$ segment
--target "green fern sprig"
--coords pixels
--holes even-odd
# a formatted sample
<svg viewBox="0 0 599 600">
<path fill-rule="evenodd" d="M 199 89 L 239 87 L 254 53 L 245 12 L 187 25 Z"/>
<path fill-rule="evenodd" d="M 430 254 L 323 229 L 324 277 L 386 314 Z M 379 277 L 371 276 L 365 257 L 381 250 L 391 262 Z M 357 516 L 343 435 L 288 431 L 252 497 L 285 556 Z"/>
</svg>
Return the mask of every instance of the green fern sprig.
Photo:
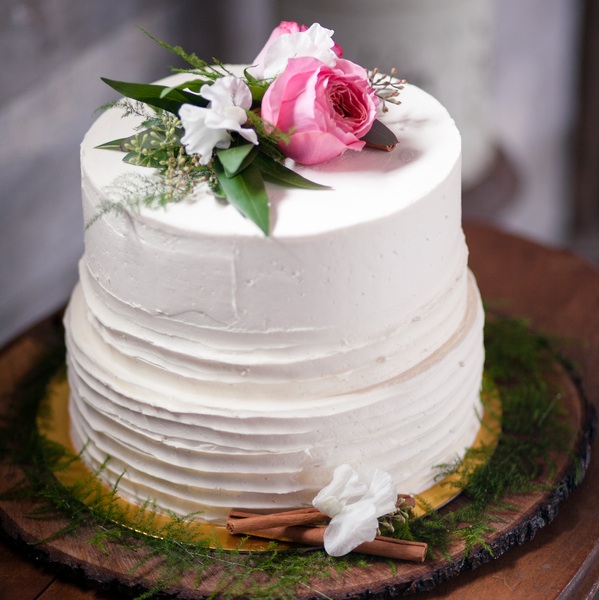
<svg viewBox="0 0 599 600">
<path fill-rule="evenodd" d="M 144 29 L 140 27 L 137 28 L 153 41 L 163 48 L 176 55 L 182 59 L 193 67 L 193 73 L 212 81 L 224 76 L 233 74 L 219 61 L 214 58 L 213 65 L 200 58 L 194 53 L 188 53 L 180 46 L 173 46 L 163 41 L 156 38 Z"/>
</svg>

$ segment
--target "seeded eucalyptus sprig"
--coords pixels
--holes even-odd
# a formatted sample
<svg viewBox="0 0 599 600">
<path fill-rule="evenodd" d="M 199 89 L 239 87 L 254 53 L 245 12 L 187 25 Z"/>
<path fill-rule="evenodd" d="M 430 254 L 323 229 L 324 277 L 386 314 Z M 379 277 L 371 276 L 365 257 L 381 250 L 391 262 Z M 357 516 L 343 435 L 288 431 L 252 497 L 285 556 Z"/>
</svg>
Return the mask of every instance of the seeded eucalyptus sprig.
<svg viewBox="0 0 599 600">
<path fill-rule="evenodd" d="M 398 496 L 396 510 L 392 513 L 383 516 L 379 518 L 379 534 L 391 534 L 395 532 L 398 526 L 406 525 L 412 516 L 412 511 L 415 505 L 415 499 L 411 496 Z"/>
<path fill-rule="evenodd" d="M 396 79 L 397 70 L 394 66 L 388 75 L 380 72 L 378 68 L 371 70 L 368 74 L 370 84 L 377 96 L 382 102 L 382 111 L 387 113 L 388 109 L 386 105 L 387 102 L 397 105 L 401 104 L 399 96 L 404 87 L 407 82 L 405 79 Z"/>
<path fill-rule="evenodd" d="M 126 138 L 116 139 L 98 146 L 98 148 L 117 150 L 126 153 L 122 160 L 129 164 L 156 169 L 163 178 L 165 183 L 164 187 L 167 201 L 176 201 L 191 191 L 196 183 L 200 181 L 206 181 L 210 178 L 211 170 L 207 167 L 200 165 L 197 157 L 186 155 L 180 141 L 183 132 L 179 119 L 175 116 L 163 110 L 158 109 L 151 118 L 147 118 L 141 125 L 138 132 Z"/>
</svg>

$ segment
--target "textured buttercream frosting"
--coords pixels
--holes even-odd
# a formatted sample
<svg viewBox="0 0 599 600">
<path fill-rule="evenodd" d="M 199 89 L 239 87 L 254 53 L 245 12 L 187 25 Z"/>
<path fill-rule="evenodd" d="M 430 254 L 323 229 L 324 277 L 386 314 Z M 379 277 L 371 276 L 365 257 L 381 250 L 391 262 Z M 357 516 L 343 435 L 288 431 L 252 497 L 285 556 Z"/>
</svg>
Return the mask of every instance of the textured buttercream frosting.
<svg viewBox="0 0 599 600">
<path fill-rule="evenodd" d="M 406 84 L 399 104 L 380 117 L 398 135 L 398 147 L 388 153 L 368 148 L 311 168 L 290 165 L 307 177 L 332 189 L 311 191 L 270 186 L 272 234 L 266 238 L 253 223 L 200 187 L 189 199 L 160 209 L 105 213 L 87 229 L 79 282 L 66 315 L 72 440 L 92 469 L 111 457 L 102 475 L 126 497 L 140 502 L 153 497 L 160 507 L 183 514 L 202 510 L 206 519 L 222 521 L 230 507 L 269 510 L 305 506 L 329 480 L 335 467 L 346 462 L 366 476 L 376 467 L 390 472 L 400 492 L 419 493 L 434 483 L 437 464 L 453 461 L 471 444 L 479 427 L 483 313 L 476 284 L 467 267 L 467 250 L 461 226 L 460 137 L 451 118 L 437 101 L 418 88 Z M 152 171 L 122 163 L 122 154 L 95 148 L 103 142 L 132 134 L 136 119 L 111 108 L 97 120 L 84 139 L 81 151 L 84 214 L 88 221 L 100 213 L 106 202 L 123 201 L 122 186 Z"/>
</svg>

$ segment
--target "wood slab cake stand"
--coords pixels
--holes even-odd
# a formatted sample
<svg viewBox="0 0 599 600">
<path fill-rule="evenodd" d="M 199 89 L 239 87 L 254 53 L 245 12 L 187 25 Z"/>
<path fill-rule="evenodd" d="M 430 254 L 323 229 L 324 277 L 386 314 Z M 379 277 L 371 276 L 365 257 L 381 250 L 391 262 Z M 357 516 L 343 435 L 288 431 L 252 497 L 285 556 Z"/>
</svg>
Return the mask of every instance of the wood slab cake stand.
<svg viewBox="0 0 599 600">
<path fill-rule="evenodd" d="M 489 540 L 497 558 L 480 566 L 476 552 L 461 571 L 461 563 L 443 560 L 421 564 L 400 563 L 395 573 L 384 560 L 318 583 L 317 589 L 327 596 L 315 596 L 313 592 L 298 593 L 298 597 L 365 598 L 393 598 L 417 590 L 419 599 L 447 598 L 465 600 L 486 598 L 513 600 L 592 599 L 599 588 L 599 518 L 595 515 L 599 490 L 599 466 L 592 460 L 582 485 L 565 499 L 567 488 L 573 486 L 573 462 L 563 456 L 555 480 L 565 482 L 564 493 L 544 492 L 510 499 L 521 507 L 517 514 L 509 513 Z M 576 364 L 584 392 L 566 377 L 569 419 L 580 435 L 574 449 L 582 462 L 588 457 L 591 407 L 599 407 L 599 271 L 569 253 L 541 246 L 485 226 L 468 223 L 465 228 L 470 249 L 470 261 L 485 300 L 501 307 L 506 314 L 529 317 L 533 329 L 573 340 L 567 347 L 568 357 Z M 79 531 L 76 537 L 62 538 L 32 548 L 28 543 L 43 538 L 60 527 L 60 523 L 29 519 L 30 503 L 0 502 L 0 523 L 5 533 L 0 538 L 0 600 L 104 599 L 121 597 L 121 587 L 152 584 L 152 563 L 133 574 L 129 572 L 138 559 L 115 547 L 109 557 L 86 543 L 93 529 Z M 57 335 L 62 335 L 58 316 L 47 319 L 8 346 L 0 356 L 0 411 L 15 400 L 11 390 Z M 184 579 L 171 590 L 179 598 L 203 598 L 211 592 L 209 581 L 196 586 Z M 0 492 L 20 477 L 18 465 L 0 465 Z M 451 551 L 457 559 L 463 555 L 458 546 Z"/>
</svg>

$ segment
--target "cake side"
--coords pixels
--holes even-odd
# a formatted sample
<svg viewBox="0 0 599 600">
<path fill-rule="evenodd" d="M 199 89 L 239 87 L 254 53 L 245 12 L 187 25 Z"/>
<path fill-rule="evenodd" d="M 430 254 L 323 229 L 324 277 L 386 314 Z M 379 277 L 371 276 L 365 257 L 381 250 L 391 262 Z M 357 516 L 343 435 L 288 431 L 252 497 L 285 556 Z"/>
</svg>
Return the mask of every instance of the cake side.
<svg viewBox="0 0 599 600">
<path fill-rule="evenodd" d="M 200 510 L 204 519 L 222 522 L 229 509 L 278 510 L 306 505 L 327 482 L 335 466 L 348 462 L 365 478 L 375 467 L 389 472 L 401 493 L 420 493 L 432 485 L 438 472 L 432 466 L 453 461 L 474 439 L 478 431 L 480 376 L 482 365 L 481 335 L 483 315 L 476 288 L 471 278 L 469 308 L 461 326 L 452 339 L 421 364 L 380 385 L 337 396 L 294 400 L 283 396 L 265 406 L 241 398 L 217 406 L 213 398 L 197 397 L 189 387 L 184 395 L 179 376 L 161 372 L 158 386 L 154 368 L 111 352 L 81 313 L 85 310 L 80 294 L 75 294 L 69 313 L 70 330 L 78 332 L 68 341 L 74 357 L 69 364 L 72 391 L 71 399 L 72 435 L 78 448 L 90 440 L 85 452 L 86 460 L 98 467 L 108 454 L 111 458 L 102 474 L 112 483 L 125 472 L 119 483 L 119 493 L 137 502 L 156 497 L 159 507 L 183 514 Z M 77 342 L 86 344 L 87 352 L 81 354 Z"/>
<path fill-rule="evenodd" d="M 222 395 L 234 384 L 243 385 L 245 394 L 262 398 L 265 385 L 276 394 L 287 389 L 288 378 L 305 384 L 297 393 L 333 393 L 383 380 L 417 363 L 454 333 L 465 311 L 467 250 L 461 228 L 459 159 L 459 135 L 450 117 L 437 101 L 411 86 L 400 107 L 391 106 L 386 118 L 400 138 L 398 152 L 385 153 L 368 149 L 319 166 L 332 190 L 310 192 L 278 188 L 277 218 L 272 236 L 266 239 L 230 206 L 224 207 L 204 190 L 199 198 L 158 210 L 106 215 L 86 231 L 86 253 L 81 265 L 81 283 L 97 327 L 105 340 L 125 354 L 135 356 L 202 382 L 207 381 L 213 395 L 215 382 L 222 381 Z M 98 139 L 122 135 L 123 129 L 94 131 L 103 124 L 102 117 L 86 138 L 82 149 L 84 208 L 89 219 L 113 190 L 97 187 L 107 174 L 106 155 L 117 161 L 116 181 L 121 171 L 145 171 L 123 163 L 117 154 L 91 148 Z M 216 219 L 198 216 L 201 207 L 218 213 L 228 210 L 228 232 L 222 233 Z M 323 212 L 342 223 L 323 233 L 320 216 Z M 401 157 L 403 138 L 410 140 L 410 162 Z M 373 174 L 368 164 L 380 160 L 386 167 Z M 124 127 L 118 111 L 108 122 Z M 441 165 L 437 145 L 448 147 Z M 366 183 L 356 189 L 351 175 Z M 343 227 L 343 220 L 350 218 L 359 222 Z M 293 236 L 276 233 L 294 227 Z M 296 225 L 295 213 L 304 215 L 300 225 Z"/>
</svg>

